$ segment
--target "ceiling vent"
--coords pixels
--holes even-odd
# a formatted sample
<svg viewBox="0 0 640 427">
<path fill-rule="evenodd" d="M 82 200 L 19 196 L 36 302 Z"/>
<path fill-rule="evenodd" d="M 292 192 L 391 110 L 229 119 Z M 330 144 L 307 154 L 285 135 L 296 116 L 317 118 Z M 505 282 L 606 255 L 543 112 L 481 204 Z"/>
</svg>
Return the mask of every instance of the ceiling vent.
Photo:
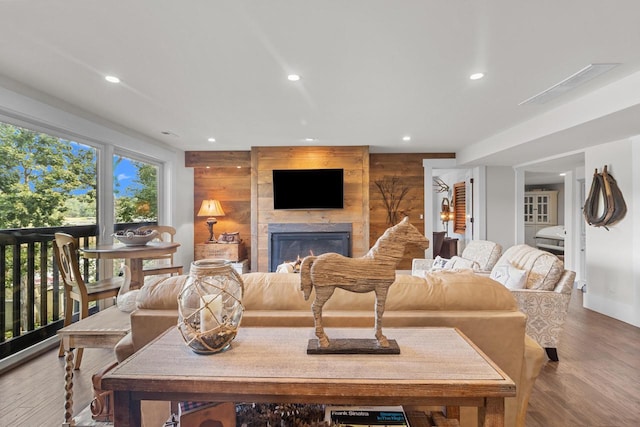
<svg viewBox="0 0 640 427">
<path fill-rule="evenodd" d="M 519 103 L 518 105 L 533 104 L 543 104 L 569 91 L 574 89 L 592 79 L 610 70 L 619 65 L 618 63 L 600 63 L 598 64 L 590 64 L 577 72 L 556 84 L 545 90 Z"/>
</svg>

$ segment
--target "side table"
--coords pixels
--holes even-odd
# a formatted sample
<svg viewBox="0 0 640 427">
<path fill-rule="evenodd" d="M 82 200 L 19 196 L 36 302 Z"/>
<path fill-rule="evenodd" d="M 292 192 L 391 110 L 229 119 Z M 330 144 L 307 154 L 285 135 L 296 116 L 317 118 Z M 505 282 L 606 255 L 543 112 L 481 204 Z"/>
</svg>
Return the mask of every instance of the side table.
<svg viewBox="0 0 640 427">
<path fill-rule="evenodd" d="M 247 255 L 246 245 L 241 241 L 240 243 L 203 243 L 195 244 L 194 256 L 194 260 L 209 259 L 220 259 L 234 262 L 238 262 L 245 259 Z"/>
</svg>

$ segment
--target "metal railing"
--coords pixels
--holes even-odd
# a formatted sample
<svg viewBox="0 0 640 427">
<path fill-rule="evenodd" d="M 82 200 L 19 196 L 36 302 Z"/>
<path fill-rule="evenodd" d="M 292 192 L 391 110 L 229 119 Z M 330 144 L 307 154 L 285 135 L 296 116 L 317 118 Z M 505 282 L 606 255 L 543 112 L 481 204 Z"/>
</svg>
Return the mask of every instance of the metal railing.
<svg viewBox="0 0 640 427">
<path fill-rule="evenodd" d="M 0 360 L 54 336 L 63 325 L 64 319 L 64 287 L 61 281 L 53 251 L 54 233 L 63 232 L 78 238 L 79 247 L 87 247 L 95 244 L 99 230 L 98 225 L 92 225 L 0 230 L 0 280 L 2 287 L 0 294 Z M 80 258 L 80 265 L 85 281 L 99 280 L 99 260 Z M 114 225 L 115 231 L 156 223 L 123 223 Z M 73 315 L 77 316 L 77 303 Z"/>
</svg>

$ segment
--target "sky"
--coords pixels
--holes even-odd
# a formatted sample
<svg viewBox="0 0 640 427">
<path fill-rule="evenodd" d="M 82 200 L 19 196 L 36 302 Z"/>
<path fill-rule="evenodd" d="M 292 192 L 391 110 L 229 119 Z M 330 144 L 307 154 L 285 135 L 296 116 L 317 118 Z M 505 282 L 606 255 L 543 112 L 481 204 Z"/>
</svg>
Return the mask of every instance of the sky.
<svg viewBox="0 0 640 427">
<path fill-rule="evenodd" d="M 114 169 L 114 175 L 119 183 L 121 193 L 116 195 L 116 197 L 126 195 L 128 189 L 140 187 L 140 185 L 133 182 L 136 177 L 136 169 L 133 164 L 131 160 L 124 157 L 122 157 L 122 161 Z"/>
</svg>

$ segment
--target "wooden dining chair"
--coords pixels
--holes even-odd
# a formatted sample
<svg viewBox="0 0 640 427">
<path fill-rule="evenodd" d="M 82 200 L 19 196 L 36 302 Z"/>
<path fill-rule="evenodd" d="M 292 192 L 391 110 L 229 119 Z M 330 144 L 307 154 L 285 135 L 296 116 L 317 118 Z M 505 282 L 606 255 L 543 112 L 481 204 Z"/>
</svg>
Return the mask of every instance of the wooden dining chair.
<svg viewBox="0 0 640 427">
<path fill-rule="evenodd" d="M 130 273 L 124 276 L 106 279 L 95 282 L 85 283 L 79 265 L 79 257 L 77 241 L 73 236 L 63 233 L 55 233 L 54 252 L 56 260 L 64 286 L 65 309 L 64 320 L 64 327 L 72 323 L 74 301 L 79 302 L 79 320 L 89 317 L 89 302 L 116 297 L 120 288 L 126 281 L 131 279 Z M 78 347 L 75 359 L 75 369 L 79 369 L 81 364 L 83 349 Z M 61 358 L 64 354 L 64 349 L 61 341 L 59 352 Z"/>
<path fill-rule="evenodd" d="M 145 276 L 166 274 L 175 275 L 173 274 L 179 275 L 183 274 L 183 266 L 174 264 L 174 254 L 169 254 L 151 258 L 147 258 L 144 260 L 154 260 L 153 264 L 149 265 L 143 267 L 143 275 Z M 137 229 L 140 231 L 154 230 L 158 232 L 158 236 L 154 239 L 155 241 L 174 242 L 174 237 L 176 233 L 176 229 L 171 226 L 157 225 L 141 226 Z"/>
</svg>

